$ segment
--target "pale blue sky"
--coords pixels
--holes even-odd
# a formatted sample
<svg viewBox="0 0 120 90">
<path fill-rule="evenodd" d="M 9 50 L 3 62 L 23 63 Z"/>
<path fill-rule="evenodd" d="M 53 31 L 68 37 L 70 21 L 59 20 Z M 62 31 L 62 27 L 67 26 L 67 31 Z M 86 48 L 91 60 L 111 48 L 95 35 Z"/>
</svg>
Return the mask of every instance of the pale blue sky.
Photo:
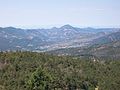
<svg viewBox="0 0 120 90">
<path fill-rule="evenodd" d="M 4 27 L 9 26 L 29 28 L 39 28 L 44 27 L 61 26 L 65 24 L 70 24 L 75 26 L 84 27 L 120 27 L 120 0 L 0 0 L 0 26 Z"/>
</svg>

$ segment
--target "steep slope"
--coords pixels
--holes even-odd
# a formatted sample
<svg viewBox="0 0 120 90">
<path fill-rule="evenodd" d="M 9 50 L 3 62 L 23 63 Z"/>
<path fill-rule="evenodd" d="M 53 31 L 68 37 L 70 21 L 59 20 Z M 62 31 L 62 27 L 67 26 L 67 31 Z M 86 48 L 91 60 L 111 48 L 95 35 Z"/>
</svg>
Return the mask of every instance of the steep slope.
<svg viewBox="0 0 120 90">
<path fill-rule="evenodd" d="M 107 57 L 116 58 L 120 58 L 120 41 L 114 41 L 116 42 L 105 43 L 107 44 L 97 45 L 95 46 L 90 48 L 89 53 L 93 53 L 91 54 L 97 56 L 102 57 Z"/>
<path fill-rule="evenodd" d="M 83 47 L 79 48 L 81 47 L 69 48 L 54 50 L 47 53 L 50 53 L 60 55 L 66 55 L 81 56 L 85 56 L 83 55 L 87 56 L 85 55 L 90 56 L 102 57 L 107 58 L 118 58 L 116 59 L 120 58 L 120 32 L 117 32 L 110 34 L 96 39 L 91 42 L 90 41 L 90 45 L 85 47 Z"/>
<path fill-rule="evenodd" d="M 115 41 L 117 42 L 113 42 L 105 44 L 99 45 L 95 45 L 87 47 L 79 47 L 71 48 L 67 48 L 55 50 L 53 50 L 46 53 L 57 55 L 60 56 L 67 56 L 65 55 L 72 56 L 84 56 L 93 57 L 102 58 L 107 59 L 105 58 L 110 59 L 119 59 L 120 57 L 120 41 Z"/>
<path fill-rule="evenodd" d="M 120 40 L 120 31 L 117 32 L 113 33 L 112 33 L 108 35 L 98 38 L 92 41 L 91 44 L 101 44 L 113 42 L 118 41 Z"/>
</svg>

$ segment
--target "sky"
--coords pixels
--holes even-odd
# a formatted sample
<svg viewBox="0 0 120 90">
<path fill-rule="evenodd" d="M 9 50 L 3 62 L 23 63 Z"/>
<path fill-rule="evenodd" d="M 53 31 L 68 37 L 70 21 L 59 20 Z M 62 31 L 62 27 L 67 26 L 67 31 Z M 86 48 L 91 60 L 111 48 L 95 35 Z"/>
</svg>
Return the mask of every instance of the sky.
<svg viewBox="0 0 120 90">
<path fill-rule="evenodd" d="M 68 24 L 75 26 L 82 27 L 120 27 L 120 0 L 0 0 L 0 27 L 6 27 L 11 26 L 15 27 L 28 28 L 43 28 L 43 27 L 47 28 L 55 26 L 59 27 L 63 25 Z"/>
</svg>

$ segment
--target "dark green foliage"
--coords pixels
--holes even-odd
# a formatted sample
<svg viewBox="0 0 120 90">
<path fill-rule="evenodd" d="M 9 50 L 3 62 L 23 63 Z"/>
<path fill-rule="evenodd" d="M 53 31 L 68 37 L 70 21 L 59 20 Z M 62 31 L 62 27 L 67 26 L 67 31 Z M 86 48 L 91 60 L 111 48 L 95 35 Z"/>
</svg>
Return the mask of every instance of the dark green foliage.
<svg viewBox="0 0 120 90">
<path fill-rule="evenodd" d="M 49 86 L 50 84 L 51 78 L 49 74 L 45 72 L 45 70 L 40 67 L 38 68 L 37 69 L 31 76 L 27 83 L 28 89 L 29 90 L 49 90 Z"/>
<path fill-rule="evenodd" d="M 95 62 L 90 56 L 78 58 L 80 57 L 62 56 L 58 56 L 48 55 L 44 53 L 26 52 L 22 52 L 16 51 L 18 52 L 1 52 L 0 55 L 0 90 L 82 90 L 80 89 L 89 90 L 94 90 L 95 87 L 99 86 L 99 89 L 102 90 L 119 90 L 120 88 L 120 61 L 118 60 L 101 60 L 99 57 L 99 60 L 95 58 L 93 58 L 97 60 Z"/>
</svg>

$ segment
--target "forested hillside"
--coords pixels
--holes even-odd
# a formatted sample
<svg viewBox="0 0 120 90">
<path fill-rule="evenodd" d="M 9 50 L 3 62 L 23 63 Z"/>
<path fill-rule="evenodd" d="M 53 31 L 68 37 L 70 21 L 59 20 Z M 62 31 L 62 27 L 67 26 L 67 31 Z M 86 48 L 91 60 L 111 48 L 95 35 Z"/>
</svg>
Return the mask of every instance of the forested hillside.
<svg viewBox="0 0 120 90">
<path fill-rule="evenodd" d="M 120 61 L 118 60 L 99 60 L 95 58 L 92 58 L 88 56 L 80 57 L 64 56 L 60 56 L 48 55 L 44 53 L 26 52 L 22 52 L 19 51 L 15 52 L 1 52 L 0 55 L 0 90 L 94 90 L 94 88 L 98 86 L 100 90 L 119 90 L 120 88 L 120 78 L 119 80 L 120 74 Z"/>
</svg>

